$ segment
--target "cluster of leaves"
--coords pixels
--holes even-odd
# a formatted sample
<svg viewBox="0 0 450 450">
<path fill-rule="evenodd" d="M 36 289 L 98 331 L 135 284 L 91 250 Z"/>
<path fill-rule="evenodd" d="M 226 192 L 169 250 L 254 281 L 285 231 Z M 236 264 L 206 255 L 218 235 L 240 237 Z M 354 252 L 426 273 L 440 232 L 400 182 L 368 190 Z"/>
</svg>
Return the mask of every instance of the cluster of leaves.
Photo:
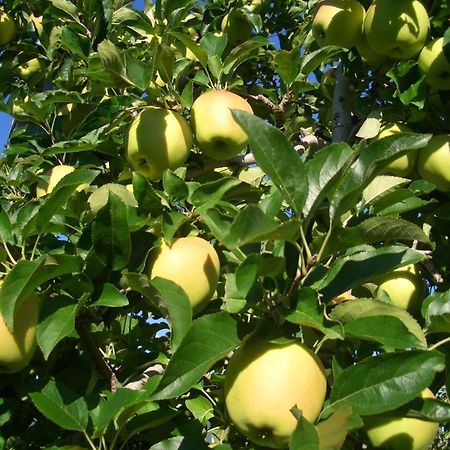
<svg viewBox="0 0 450 450">
<path fill-rule="evenodd" d="M 357 448 L 364 439 L 361 417 L 407 407 L 410 414 L 444 423 L 450 420 L 450 406 L 435 399 L 409 405 L 426 386 L 436 391 L 450 385 L 450 348 L 446 343 L 449 331 L 450 278 L 449 241 L 450 199 L 427 182 L 383 175 L 383 169 L 395 158 L 425 146 L 431 135 L 449 130 L 449 93 L 429 91 L 413 62 L 391 63 L 375 70 L 365 66 L 357 54 L 332 47 L 319 49 L 309 37 L 314 2 L 275 1 L 264 5 L 257 15 L 238 2 L 159 1 L 138 12 L 126 1 L 13 0 L 2 4 L 19 25 L 18 36 L 0 55 L 0 89 L 4 95 L 0 108 L 16 117 L 1 163 L 0 260 L 4 270 L 1 310 L 6 322 L 13 328 L 16 310 L 32 291 L 40 292 L 42 307 L 37 331 L 38 350 L 28 368 L 17 374 L 0 376 L 0 448 L 150 448 L 154 449 L 253 448 L 231 425 L 223 404 L 222 387 L 227 355 L 249 336 L 296 337 L 316 351 L 326 367 L 330 388 L 320 421 L 327 422 L 338 442 L 332 448 Z M 235 120 L 247 131 L 255 163 L 245 167 L 240 160 L 215 164 L 194 151 L 184 168 L 165 173 L 161 182 L 152 183 L 129 169 L 125 156 L 126 131 L 136 112 L 148 103 L 174 108 L 186 115 L 196 95 L 214 84 L 246 94 L 257 116 L 234 111 Z M 145 270 L 148 255 L 162 237 L 168 241 L 191 233 L 198 234 L 213 242 L 221 257 L 222 273 L 216 296 L 200 317 L 194 319 L 185 293 L 175 284 L 163 279 L 149 280 Z M 404 119 L 419 133 L 404 133 L 373 142 L 352 135 L 348 143 L 330 143 L 331 123 L 317 119 L 321 108 L 332 106 L 318 86 L 325 65 L 339 59 L 352 86 L 350 103 L 355 130 L 382 114 L 385 120 Z M 430 291 L 417 318 L 398 308 L 370 289 L 379 276 L 410 263 L 421 264 Z M 217 35 L 224 14 L 237 9 L 253 24 L 253 37 L 236 47 L 230 46 L 226 35 Z M 48 168 L 61 163 L 76 167 L 49 195 L 36 199 L 35 190 Z M 319 449 L 315 427 L 305 435 L 299 426 L 291 441 L 291 449 Z M 449 3 L 432 1 L 433 33 L 443 35 Z M 25 81 L 17 74 L 18 65 L 37 57 L 44 67 Z M 309 147 L 299 156 L 297 142 L 313 131 L 325 142 L 323 148 Z M 367 298 L 336 304 L 334 297 L 365 284 Z M 186 47 L 196 56 L 187 58 Z"/>
</svg>

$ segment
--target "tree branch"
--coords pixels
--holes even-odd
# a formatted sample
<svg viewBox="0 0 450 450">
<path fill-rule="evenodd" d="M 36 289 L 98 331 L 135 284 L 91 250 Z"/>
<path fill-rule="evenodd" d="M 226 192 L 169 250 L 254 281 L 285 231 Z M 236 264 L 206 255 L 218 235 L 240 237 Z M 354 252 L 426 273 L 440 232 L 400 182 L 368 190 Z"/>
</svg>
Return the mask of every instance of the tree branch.
<svg viewBox="0 0 450 450">
<path fill-rule="evenodd" d="M 336 79 L 333 100 L 332 139 L 332 141 L 336 143 L 348 141 L 351 135 L 352 125 L 351 113 L 348 100 L 350 95 L 349 88 L 349 83 L 347 77 L 343 74 L 342 63 L 340 63 L 336 70 Z"/>
</svg>

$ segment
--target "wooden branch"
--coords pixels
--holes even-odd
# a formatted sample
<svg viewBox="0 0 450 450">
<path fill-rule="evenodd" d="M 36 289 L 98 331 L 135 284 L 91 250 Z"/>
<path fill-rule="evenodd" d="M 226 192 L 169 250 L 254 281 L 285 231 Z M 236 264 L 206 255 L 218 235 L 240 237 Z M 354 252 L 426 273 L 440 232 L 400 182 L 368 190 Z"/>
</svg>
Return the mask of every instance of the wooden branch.
<svg viewBox="0 0 450 450">
<path fill-rule="evenodd" d="M 287 91 L 283 96 L 278 104 L 274 103 L 262 94 L 255 95 L 244 93 L 239 94 L 245 97 L 250 98 L 259 103 L 260 103 L 270 110 L 275 113 L 283 113 L 286 107 L 292 99 L 293 95 L 291 91 Z"/>
<path fill-rule="evenodd" d="M 333 98 L 332 142 L 336 143 L 349 141 L 353 125 L 352 124 L 351 113 L 348 100 L 350 95 L 348 78 L 344 74 L 342 68 L 342 63 L 340 63 L 336 70 L 336 80 Z"/>
</svg>

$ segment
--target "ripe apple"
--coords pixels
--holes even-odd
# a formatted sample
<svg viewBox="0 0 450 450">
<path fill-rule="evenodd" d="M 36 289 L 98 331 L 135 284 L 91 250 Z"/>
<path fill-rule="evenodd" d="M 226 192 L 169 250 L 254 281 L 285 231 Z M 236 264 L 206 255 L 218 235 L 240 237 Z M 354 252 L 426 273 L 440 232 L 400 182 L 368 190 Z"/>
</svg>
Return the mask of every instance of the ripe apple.
<svg viewBox="0 0 450 450">
<path fill-rule="evenodd" d="M 378 286 L 377 291 L 382 290 L 387 293 L 395 306 L 406 310 L 411 313 L 416 313 L 420 310 L 423 299 L 426 297 L 427 292 L 425 283 L 418 269 L 415 265 L 407 265 L 384 275 L 378 281 Z"/>
<path fill-rule="evenodd" d="M 426 75 L 425 80 L 429 85 L 438 90 L 450 90 L 450 63 L 445 54 L 443 48 L 443 38 L 439 38 L 427 44 L 420 53 L 418 60 L 418 65 L 421 72 Z"/>
<path fill-rule="evenodd" d="M 44 173 L 44 175 L 49 181 L 40 181 L 36 188 L 36 194 L 37 198 L 50 194 L 62 178 L 76 169 L 72 166 L 66 165 L 59 165 L 55 166 Z M 89 186 L 86 184 L 81 184 L 77 189 L 78 192 Z"/>
<path fill-rule="evenodd" d="M 297 421 L 290 408 L 297 408 L 309 422 L 315 422 L 322 408 L 325 399 L 327 384 L 322 364 L 316 355 L 304 345 L 295 341 L 279 344 L 263 340 L 256 340 L 244 344 L 231 356 L 225 375 L 224 388 L 225 400 L 228 413 L 235 426 L 255 444 L 272 448 L 287 448 L 290 436 L 296 427 Z"/>
<path fill-rule="evenodd" d="M 364 417 L 365 428 L 369 441 L 373 447 L 394 450 L 428 450 L 436 437 L 439 427 L 439 423 L 412 418 L 397 416 L 393 413 L 386 413 L 382 415 Z M 421 398 L 435 398 L 432 392 L 427 388 L 421 394 Z"/>
<path fill-rule="evenodd" d="M 361 39 L 365 14 L 363 6 L 357 0 L 324 0 L 320 5 L 314 17 L 312 28 L 312 34 L 319 46 L 323 47 L 329 45 L 333 45 L 345 48 L 351 48 Z"/>
<path fill-rule="evenodd" d="M 415 163 L 417 155 L 417 151 L 412 151 L 396 159 L 390 163 L 385 167 L 384 172 L 390 174 L 401 177 L 410 177 L 413 173 L 415 169 Z M 402 132 L 409 132 L 413 131 L 406 126 L 402 124 L 392 123 L 386 123 L 380 130 L 379 135 L 373 139 L 377 140 Z"/>
<path fill-rule="evenodd" d="M 363 33 L 360 40 L 355 44 L 356 49 L 362 60 L 369 65 L 376 66 L 380 65 L 388 60 L 388 55 L 382 55 L 374 51 L 370 46 L 367 41 L 365 34 Z"/>
<path fill-rule="evenodd" d="M 257 14 L 259 13 L 263 5 L 263 0 L 244 0 L 243 5 L 243 7 L 252 13 Z"/>
<path fill-rule="evenodd" d="M 159 180 L 166 169 L 173 170 L 183 165 L 188 157 L 192 146 L 192 132 L 187 121 L 177 112 L 151 106 L 144 109 L 134 120 L 128 133 L 127 158 L 130 164 L 135 171 L 154 181 Z"/>
<path fill-rule="evenodd" d="M 34 75 L 41 71 L 45 68 L 45 65 L 41 59 L 37 58 L 33 58 L 17 67 L 18 76 L 24 80 L 28 80 Z M 43 72 L 40 73 L 43 75 Z"/>
<path fill-rule="evenodd" d="M 13 20 L 7 13 L 0 9 L 0 46 L 3 46 L 9 42 L 14 39 L 16 32 L 16 28 L 15 24 Z"/>
<path fill-rule="evenodd" d="M 221 24 L 221 28 L 222 32 L 227 34 L 228 39 L 228 43 L 232 46 L 237 46 L 245 42 L 250 38 L 253 27 L 251 23 L 241 14 L 236 11 L 228 14 L 223 17 Z"/>
<path fill-rule="evenodd" d="M 19 371 L 26 367 L 35 352 L 36 346 L 36 328 L 38 320 L 40 305 L 38 297 L 33 293 L 23 302 L 15 312 L 14 321 L 14 330 L 11 332 L 7 326 L 1 314 L 0 315 L 0 373 L 14 373 Z M 0 284 L 4 282 L 1 279 Z"/>
<path fill-rule="evenodd" d="M 426 9 L 419 0 L 375 0 L 368 10 L 366 16 L 364 24 L 364 31 L 369 45 L 373 50 L 379 54 L 389 56 L 396 59 L 408 59 L 418 54 L 425 44 L 428 34 L 430 26 L 430 21 Z"/>
<path fill-rule="evenodd" d="M 253 113 L 253 110 L 246 100 L 234 93 L 224 90 L 212 90 L 202 93 L 194 102 L 191 109 L 191 122 L 198 145 L 200 149 L 204 154 L 213 159 L 220 160 L 228 159 L 235 156 L 246 148 L 248 141 L 247 135 L 235 121 L 232 116 L 230 109 L 235 109 Z"/>
<path fill-rule="evenodd" d="M 211 299 L 217 286 L 220 274 L 220 263 L 219 258 L 214 248 L 209 242 L 202 238 L 193 236 L 174 239 L 171 245 L 163 242 L 152 257 L 148 270 L 149 278 L 161 277 L 172 281 L 178 284 L 186 293 L 192 306 L 194 314 L 197 314 L 203 310 Z"/>
<path fill-rule="evenodd" d="M 423 179 L 435 185 L 437 189 L 443 192 L 450 192 L 450 134 L 432 136 L 426 147 L 419 149 L 418 153 L 417 166 L 418 171 Z"/>
</svg>

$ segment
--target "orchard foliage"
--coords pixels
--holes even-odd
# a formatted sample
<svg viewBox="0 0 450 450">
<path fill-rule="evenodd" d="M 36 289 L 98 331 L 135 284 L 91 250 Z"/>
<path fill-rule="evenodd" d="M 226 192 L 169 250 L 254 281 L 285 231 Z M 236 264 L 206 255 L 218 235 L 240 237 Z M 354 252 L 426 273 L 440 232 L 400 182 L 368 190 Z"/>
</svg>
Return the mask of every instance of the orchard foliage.
<svg viewBox="0 0 450 450">
<path fill-rule="evenodd" d="M 311 424 L 301 417 L 290 441 L 290 450 L 357 450 L 367 443 L 362 419 L 400 409 L 404 414 L 442 423 L 434 448 L 447 449 L 450 406 L 445 400 L 450 384 L 450 196 L 414 173 L 409 179 L 390 175 L 384 170 L 395 158 L 425 148 L 431 136 L 450 131 L 450 91 L 433 90 L 417 66 L 417 57 L 373 66 L 363 61 L 356 50 L 332 46 L 318 47 L 310 31 L 318 1 L 284 0 L 263 1 L 259 9 L 239 0 L 195 1 L 184 0 L 146 1 L 144 11 L 137 10 L 126 0 L 9 0 L 0 3 L 16 24 L 16 37 L 0 49 L 0 109 L 15 118 L 0 164 L 0 259 L 3 282 L 0 295 L 0 311 L 10 330 L 22 319 L 15 313 L 33 292 L 42 302 L 36 331 L 37 349 L 27 368 L 13 374 L 0 373 L 0 449 L 254 449 L 260 448 L 245 439 L 231 423 L 224 406 L 223 381 L 229 355 L 245 340 L 260 337 L 277 342 L 296 338 L 314 351 L 325 366 L 328 384 L 327 397 L 317 424 Z M 249 136 L 248 154 L 225 161 L 210 160 L 194 147 L 185 165 L 152 182 L 130 169 L 125 153 L 128 129 L 139 111 L 148 104 L 175 110 L 189 120 L 191 104 L 201 93 L 216 86 L 241 94 L 251 105 L 255 115 L 234 110 L 234 117 Z M 147 267 L 152 251 L 164 241 L 195 234 L 211 242 L 220 256 L 221 274 L 213 299 L 201 313 L 194 316 L 185 292 L 176 284 L 163 278 L 149 279 Z M 395 306 L 376 284 L 384 274 L 416 263 L 428 289 L 420 310 L 408 312 Z M 431 22 L 429 39 L 443 37 L 448 55 L 450 4 L 448 0 L 424 0 Z M 47 196 L 36 197 L 36 186 L 48 180 L 48 170 L 61 163 L 74 167 Z M 412 131 L 373 140 L 383 123 L 405 123 Z M 231 12 L 247 25 L 221 34 L 223 18 Z M 439 399 L 414 400 L 429 386 Z M 333 71 L 332 84 L 320 83 L 329 69 Z M 357 299 L 344 301 L 350 290 Z"/>
</svg>

